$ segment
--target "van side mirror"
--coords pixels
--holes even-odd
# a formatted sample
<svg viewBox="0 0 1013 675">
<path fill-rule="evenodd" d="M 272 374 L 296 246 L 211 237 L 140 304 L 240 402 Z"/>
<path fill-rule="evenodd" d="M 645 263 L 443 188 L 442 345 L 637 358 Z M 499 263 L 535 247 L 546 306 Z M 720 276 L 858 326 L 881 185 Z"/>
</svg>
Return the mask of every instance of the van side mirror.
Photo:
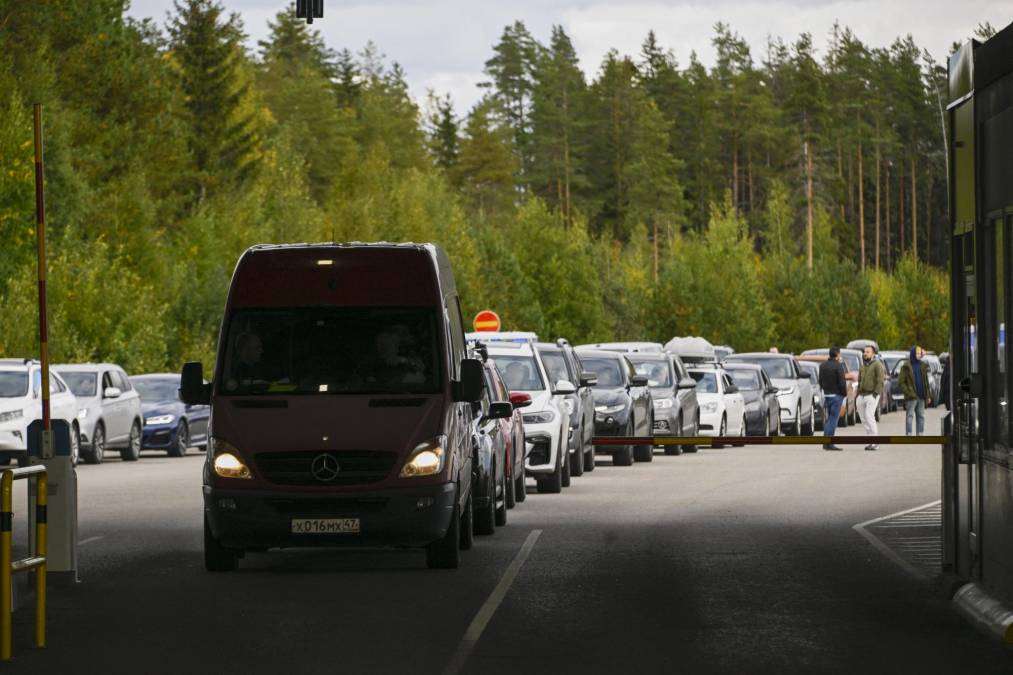
<svg viewBox="0 0 1013 675">
<path fill-rule="evenodd" d="M 205 383 L 203 376 L 203 368 L 201 362 L 188 362 L 183 365 L 179 393 L 180 400 L 188 405 L 209 405 L 211 401 L 211 385 Z"/>
<path fill-rule="evenodd" d="M 592 372 L 586 372 L 581 373 L 579 381 L 582 387 L 588 386 L 595 387 L 598 383 L 598 378 L 596 374 Z"/>
<path fill-rule="evenodd" d="M 479 400 L 482 394 L 484 367 L 481 361 L 476 359 L 462 359 L 460 369 L 460 379 L 452 383 L 452 393 L 454 401 L 470 403 Z"/>
<path fill-rule="evenodd" d="M 497 419 L 508 419 L 512 417 L 514 408 L 512 403 L 500 401 L 500 402 L 491 402 L 486 418 L 494 420 Z"/>
</svg>

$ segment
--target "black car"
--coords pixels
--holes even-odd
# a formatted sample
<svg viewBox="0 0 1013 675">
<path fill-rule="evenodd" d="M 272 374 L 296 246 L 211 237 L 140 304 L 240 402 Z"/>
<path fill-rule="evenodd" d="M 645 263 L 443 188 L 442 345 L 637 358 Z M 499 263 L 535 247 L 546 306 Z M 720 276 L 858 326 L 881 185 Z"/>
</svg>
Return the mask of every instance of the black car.
<svg viewBox="0 0 1013 675">
<path fill-rule="evenodd" d="M 595 436 L 649 437 L 652 433 L 654 419 L 652 399 L 647 377 L 637 374 L 633 365 L 623 353 L 592 350 L 578 350 L 578 355 L 585 370 L 597 376 L 597 382 L 592 389 L 595 405 Z M 595 446 L 595 452 L 612 455 L 614 464 L 625 466 L 632 464 L 634 460 L 647 462 L 653 460 L 653 443 L 639 445 L 613 446 Z"/>
<path fill-rule="evenodd" d="M 484 361 L 484 377 L 481 398 L 472 404 L 473 422 L 473 478 L 474 482 L 473 515 L 474 533 L 482 535 L 494 533 L 495 527 L 507 524 L 508 490 L 514 488 L 508 474 L 508 446 L 512 440 L 506 435 L 506 428 L 502 421 L 513 417 L 515 407 L 507 400 L 501 400 L 502 390 L 498 388 L 494 363 Z M 479 355 L 484 359 L 485 353 Z"/>
<path fill-rule="evenodd" d="M 595 465 L 593 448 L 591 441 L 594 434 L 594 399 L 591 388 L 591 384 L 594 378 L 592 373 L 583 372 L 583 368 L 575 351 L 565 339 L 560 339 L 554 344 L 538 343 L 536 347 L 552 383 L 563 380 L 573 383 L 577 389 L 574 393 L 566 396 L 564 400 L 568 409 L 570 424 L 568 443 L 570 458 L 570 476 L 581 476 L 585 470 L 592 471 Z"/>
<path fill-rule="evenodd" d="M 130 376 L 129 380 L 140 396 L 144 420 L 141 447 L 146 450 L 164 450 L 171 456 L 184 456 L 188 448 L 195 446 L 204 451 L 208 441 L 209 405 L 186 405 L 179 399 L 180 375 L 171 373 Z"/>
<path fill-rule="evenodd" d="M 697 436 L 699 432 L 700 411 L 696 393 L 696 380 L 690 376 L 678 356 L 667 353 L 631 353 L 626 356 L 633 364 L 638 373 L 647 377 L 652 396 L 654 412 L 653 433 L 657 436 Z M 665 447 L 665 454 L 678 455 L 683 451 L 696 452 L 696 446 L 685 446 L 669 445 Z"/>
<path fill-rule="evenodd" d="M 778 390 L 761 366 L 753 364 L 728 361 L 723 365 L 743 397 L 745 406 L 746 435 L 761 436 L 775 436 L 780 434 L 780 410 L 778 398 Z"/>
</svg>

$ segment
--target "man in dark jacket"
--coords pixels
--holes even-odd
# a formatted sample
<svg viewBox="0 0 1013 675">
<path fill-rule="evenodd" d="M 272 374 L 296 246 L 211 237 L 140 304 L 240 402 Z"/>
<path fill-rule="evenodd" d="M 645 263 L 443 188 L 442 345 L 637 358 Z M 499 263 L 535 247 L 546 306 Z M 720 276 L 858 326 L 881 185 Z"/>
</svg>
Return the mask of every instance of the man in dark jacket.
<svg viewBox="0 0 1013 675">
<path fill-rule="evenodd" d="M 836 430 L 841 407 L 847 395 L 847 386 L 844 366 L 841 361 L 840 347 L 834 346 L 829 349 L 829 358 L 819 366 L 819 382 L 824 394 L 824 406 L 826 413 L 826 420 L 823 433 L 825 437 L 832 438 Z M 830 442 L 823 444 L 823 450 L 839 451 L 843 449 Z"/>
<path fill-rule="evenodd" d="M 905 399 L 906 417 L 906 434 L 911 435 L 915 420 L 917 420 L 916 431 L 917 436 L 924 434 L 925 419 L 924 412 L 926 405 L 931 403 L 929 384 L 929 366 L 923 359 L 925 353 L 923 347 L 915 345 L 911 348 L 909 358 L 901 363 L 898 378 L 900 387 Z"/>
</svg>

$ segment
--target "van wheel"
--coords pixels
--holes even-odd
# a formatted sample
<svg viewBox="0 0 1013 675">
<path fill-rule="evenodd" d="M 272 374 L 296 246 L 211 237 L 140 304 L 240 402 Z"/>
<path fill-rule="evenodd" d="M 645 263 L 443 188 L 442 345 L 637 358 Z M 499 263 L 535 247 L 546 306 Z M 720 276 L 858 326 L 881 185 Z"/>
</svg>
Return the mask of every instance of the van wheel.
<svg viewBox="0 0 1013 675">
<path fill-rule="evenodd" d="M 139 422 L 135 420 L 131 427 L 127 446 L 120 451 L 121 457 L 123 461 L 137 461 L 139 457 L 141 446 L 141 431 Z"/>
<path fill-rule="evenodd" d="M 480 535 L 490 535 L 494 533 L 495 529 L 495 512 L 496 508 L 495 489 L 495 476 L 496 468 L 494 464 L 492 467 L 492 475 L 486 480 L 488 505 L 487 506 L 476 509 L 474 515 L 474 533 Z"/>
<path fill-rule="evenodd" d="M 459 505 L 455 503 L 451 516 L 447 531 L 442 538 L 427 545 L 425 550 L 427 566 L 431 569 L 455 569 L 459 566 L 461 545 L 463 536 L 463 524 Z M 467 528 L 470 533 L 471 527 L 470 521 Z"/>
<path fill-rule="evenodd" d="M 238 556 L 236 551 L 223 546 L 212 535 L 206 516 L 204 522 L 204 544 L 203 548 L 205 565 L 206 570 L 212 572 L 224 572 L 235 571 L 238 566 Z"/>
<path fill-rule="evenodd" d="M 521 475 L 514 477 L 513 490 L 515 501 L 516 503 L 520 503 L 526 501 L 526 483 L 524 470 L 522 470 Z"/>
<path fill-rule="evenodd" d="M 495 525 L 499 527 L 505 526 L 507 522 L 507 515 L 508 505 L 507 500 L 508 488 L 509 482 L 506 480 L 505 469 L 498 483 L 498 490 L 502 496 L 502 504 L 496 504 L 495 499 L 495 490 L 494 492 L 495 516 Z"/>
<path fill-rule="evenodd" d="M 473 492 L 469 496 L 463 508 L 463 513 L 458 509 L 459 517 L 451 520 L 459 523 L 457 536 L 458 542 L 458 546 L 460 550 L 470 550 L 474 542 L 474 521 Z"/>
</svg>

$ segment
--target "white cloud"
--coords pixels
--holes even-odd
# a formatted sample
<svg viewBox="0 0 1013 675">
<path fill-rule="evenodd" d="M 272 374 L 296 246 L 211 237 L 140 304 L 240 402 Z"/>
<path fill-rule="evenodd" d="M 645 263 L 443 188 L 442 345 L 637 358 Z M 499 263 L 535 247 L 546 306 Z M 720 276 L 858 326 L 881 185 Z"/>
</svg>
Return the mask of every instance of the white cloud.
<svg viewBox="0 0 1013 675">
<path fill-rule="evenodd" d="M 938 60 L 945 58 L 951 42 L 968 37 L 978 23 L 986 20 L 1001 28 L 1013 19 L 1009 0 L 966 0 L 960 4 L 947 0 L 672 0 L 666 1 L 582 0 L 517 0 L 507 3 L 484 0 L 325 0 L 325 16 L 314 23 L 331 48 L 358 51 L 370 40 L 405 69 L 411 90 L 421 103 L 427 89 L 451 93 L 459 112 L 466 112 L 482 95 L 476 84 L 484 79 L 481 71 L 505 25 L 521 19 L 538 39 L 547 42 L 552 24 L 562 24 L 573 40 L 586 73 L 593 76 L 609 47 L 635 56 L 648 30 L 654 29 L 661 44 L 671 48 L 683 66 L 694 49 L 706 65 L 713 61 L 711 42 L 713 24 L 722 20 L 748 41 L 758 62 L 762 57 L 768 36 L 781 37 L 790 42 L 803 32 L 812 32 L 816 45 L 822 48 L 835 20 L 851 28 L 867 45 L 884 46 L 909 33 Z M 267 35 L 267 21 L 288 4 L 287 0 L 223 0 L 226 10 L 240 12 L 253 46 Z M 132 16 L 152 16 L 161 23 L 173 0 L 133 0 Z"/>
</svg>

